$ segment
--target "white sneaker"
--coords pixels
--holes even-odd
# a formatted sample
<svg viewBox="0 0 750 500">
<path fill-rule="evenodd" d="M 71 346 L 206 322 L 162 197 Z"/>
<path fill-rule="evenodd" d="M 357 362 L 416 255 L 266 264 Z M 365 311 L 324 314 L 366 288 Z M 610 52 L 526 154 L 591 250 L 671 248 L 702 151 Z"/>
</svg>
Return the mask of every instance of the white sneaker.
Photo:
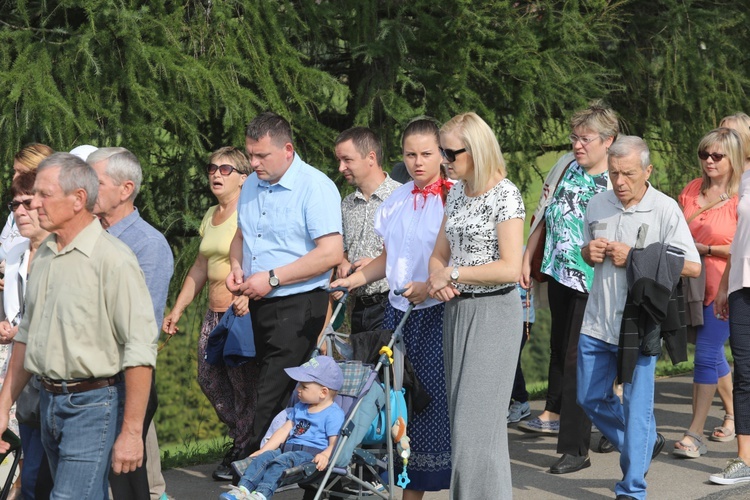
<svg viewBox="0 0 750 500">
<path fill-rule="evenodd" d="M 507 423 L 515 423 L 521 420 L 530 416 L 530 406 L 528 402 L 523 402 L 514 401 L 510 406 L 508 410 L 507 419 Z"/>
</svg>

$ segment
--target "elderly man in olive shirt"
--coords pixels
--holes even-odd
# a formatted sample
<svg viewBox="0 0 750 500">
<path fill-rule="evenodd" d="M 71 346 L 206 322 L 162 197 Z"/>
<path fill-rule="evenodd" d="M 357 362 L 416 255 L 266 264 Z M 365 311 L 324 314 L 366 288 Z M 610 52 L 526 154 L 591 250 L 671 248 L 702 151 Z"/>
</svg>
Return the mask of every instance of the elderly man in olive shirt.
<svg viewBox="0 0 750 500">
<path fill-rule="evenodd" d="M 104 231 L 92 212 L 98 191 L 98 176 L 91 167 L 75 156 L 58 152 L 39 164 L 31 208 L 38 211 L 40 225 L 52 233 L 40 246 L 32 260 L 26 294 L 25 312 L 16 337 L 8 371 L 0 396 L 0 432 L 6 430 L 10 407 L 33 374 L 39 376 L 42 384 L 41 403 L 42 440 L 54 480 L 53 498 L 107 498 L 107 474 L 110 464 L 116 474 L 129 472 L 141 465 L 143 454 L 142 429 L 156 355 L 154 312 L 142 272 L 135 257 L 126 245 Z M 5 451 L 9 444 L 0 441 L 0 451 Z"/>
</svg>

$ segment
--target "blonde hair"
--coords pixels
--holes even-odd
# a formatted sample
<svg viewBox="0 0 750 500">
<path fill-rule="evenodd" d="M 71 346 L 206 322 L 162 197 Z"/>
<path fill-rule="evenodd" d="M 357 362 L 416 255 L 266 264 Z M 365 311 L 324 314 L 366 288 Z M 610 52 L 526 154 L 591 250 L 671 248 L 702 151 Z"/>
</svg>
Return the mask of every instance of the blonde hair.
<svg viewBox="0 0 750 500">
<path fill-rule="evenodd" d="M 611 137 L 616 138 L 619 132 L 619 122 L 618 117 L 614 110 L 607 105 L 601 100 L 595 100 L 590 102 L 586 109 L 576 112 L 571 118 L 570 122 L 571 130 L 578 128 L 587 128 L 597 133 L 603 141 Z"/>
<path fill-rule="evenodd" d="M 726 127 L 722 127 L 713 130 L 706 134 L 701 140 L 698 146 L 697 152 L 706 151 L 710 146 L 717 145 L 723 150 L 731 164 L 731 169 L 727 191 L 727 195 L 732 196 L 738 192 L 741 177 L 743 172 L 744 164 L 742 143 L 739 134 L 733 129 Z M 701 166 L 702 176 L 701 192 L 704 194 L 710 186 L 710 179 Z"/>
<path fill-rule="evenodd" d="M 34 143 L 24 146 L 14 157 L 14 161 L 19 163 L 29 170 L 36 170 L 39 164 L 43 160 L 54 153 L 53 149 L 46 145 L 38 143 Z"/>
<path fill-rule="evenodd" d="M 743 112 L 737 112 L 737 113 L 724 117 L 720 122 L 719 127 L 724 127 L 732 129 L 736 132 L 740 139 L 743 151 L 742 155 L 745 163 L 750 162 L 750 116 Z"/>
<path fill-rule="evenodd" d="M 240 174 L 249 175 L 253 172 L 250 162 L 246 154 L 242 149 L 231 146 L 225 146 L 213 152 L 209 159 L 209 163 L 215 163 L 220 158 L 224 158 L 233 162 L 236 169 Z"/>
<path fill-rule="evenodd" d="M 440 131 L 441 136 L 454 132 L 462 142 L 473 162 L 474 170 L 473 189 L 478 190 L 484 189 L 494 174 L 498 171 L 504 178 L 507 174 L 506 167 L 500 146 L 492 130 L 486 122 L 473 111 L 455 116 L 441 127 Z"/>
</svg>

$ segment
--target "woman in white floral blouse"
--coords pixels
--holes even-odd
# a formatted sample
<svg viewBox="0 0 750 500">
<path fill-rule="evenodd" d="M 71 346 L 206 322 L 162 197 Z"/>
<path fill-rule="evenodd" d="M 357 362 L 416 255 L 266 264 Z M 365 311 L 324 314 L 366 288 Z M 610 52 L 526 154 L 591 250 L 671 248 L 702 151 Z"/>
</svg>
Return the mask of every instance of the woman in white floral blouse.
<svg viewBox="0 0 750 500">
<path fill-rule="evenodd" d="M 519 349 L 517 333 L 522 328 L 522 308 L 515 287 L 521 272 L 523 229 L 525 211 L 520 191 L 507 177 L 505 165 L 499 145 L 490 127 L 475 112 L 455 116 L 441 128 L 441 151 L 450 178 L 458 181 L 449 192 L 445 209 L 446 214 L 430 262 L 429 294 L 445 303 L 443 338 L 450 424 L 453 472 L 451 483 L 451 498 L 512 498 L 512 489 L 506 426 L 502 424 L 510 397 Z"/>
</svg>

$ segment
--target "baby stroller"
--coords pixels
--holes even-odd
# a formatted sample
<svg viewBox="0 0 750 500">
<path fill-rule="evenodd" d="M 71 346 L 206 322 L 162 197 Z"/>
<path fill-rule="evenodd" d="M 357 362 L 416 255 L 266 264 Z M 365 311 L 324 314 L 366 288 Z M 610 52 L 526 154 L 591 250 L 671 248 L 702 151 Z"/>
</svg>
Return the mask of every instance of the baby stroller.
<svg viewBox="0 0 750 500">
<path fill-rule="evenodd" d="M 318 471 L 312 462 L 284 471 L 279 486 L 297 483 L 305 491 L 304 499 L 335 498 L 348 499 L 377 497 L 392 500 L 396 482 L 394 467 L 394 441 L 391 437 L 391 428 L 395 413 L 406 415 L 406 407 L 392 408 L 392 397 L 385 397 L 392 392 L 391 368 L 394 346 L 398 345 L 403 327 L 411 310 L 411 306 L 391 336 L 388 345 L 382 348 L 379 360 L 375 366 L 357 361 L 346 360 L 338 362 L 344 376 L 344 385 L 335 398 L 336 403 L 344 410 L 346 417 L 338 438 L 328 469 L 324 472 Z M 314 351 L 313 356 L 320 354 L 322 345 L 326 343 L 329 353 L 342 342 L 345 335 L 334 332 L 331 327 Z M 377 477 L 383 473 L 387 478 L 387 484 L 384 490 L 379 489 L 363 477 L 367 474 Z M 286 409 L 272 423 L 268 436 L 286 420 Z M 246 459 L 232 463 L 235 472 L 241 475 L 250 460 Z M 405 486 L 408 482 L 405 462 L 403 471 L 399 476 L 399 486 Z M 330 324 L 340 311 L 346 294 L 339 301 Z M 361 447 L 363 441 L 369 442 L 371 447 Z M 295 403 L 296 396 L 292 397 L 291 406 Z M 382 371 L 382 385 L 378 378 Z M 408 458 L 408 447 L 405 453 Z M 344 345 L 343 351 L 348 352 Z M 375 435 L 377 442 L 373 441 Z"/>
<path fill-rule="evenodd" d="M 10 444 L 10 448 L 6 453 L 0 454 L 0 462 L 4 462 L 6 458 L 9 458 L 9 455 L 14 455 L 6 471 L 7 473 L 3 487 L 0 493 L 0 500 L 4 500 L 8 498 L 15 479 L 18 466 L 21 456 L 21 442 L 19 437 L 8 428 L 2 435 L 2 440 Z"/>
</svg>

